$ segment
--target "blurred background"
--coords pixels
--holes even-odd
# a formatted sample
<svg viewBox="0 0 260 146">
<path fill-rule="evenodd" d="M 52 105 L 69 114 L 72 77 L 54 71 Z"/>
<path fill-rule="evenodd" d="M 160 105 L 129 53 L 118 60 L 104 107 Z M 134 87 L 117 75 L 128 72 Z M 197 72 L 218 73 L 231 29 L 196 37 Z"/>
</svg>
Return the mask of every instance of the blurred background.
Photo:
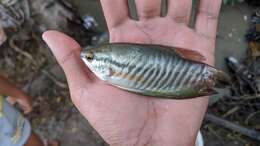
<svg viewBox="0 0 260 146">
<path fill-rule="evenodd" d="M 33 97 L 34 105 L 34 112 L 29 117 L 36 132 L 43 138 L 54 138 L 60 141 L 62 146 L 81 146 L 85 145 L 94 146 L 102 146 L 106 145 L 102 139 L 81 115 L 73 105 L 69 97 L 69 92 L 64 73 L 58 65 L 51 52 L 41 38 L 41 34 L 46 30 L 53 29 L 61 31 L 75 38 L 82 46 L 95 45 L 99 44 L 108 40 L 107 28 L 99 1 L 95 0 L 5 0 L 1 0 L 0 7 L 0 22 L 1 26 L 0 35 L 0 73 L 16 83 Z M 223 5 L 220 14 L 216 48 L 216 66 L 229 72 L 234 79 L 233 85 L 219 94 L 211 98 L 209 108 L 201 129 L 206 146 L 253 146 L 260 145 L 260 99 L 259 90 L 260 84 L 259 80 L 260 70 L 260 0 L 223 0 Z"/>
</svg>

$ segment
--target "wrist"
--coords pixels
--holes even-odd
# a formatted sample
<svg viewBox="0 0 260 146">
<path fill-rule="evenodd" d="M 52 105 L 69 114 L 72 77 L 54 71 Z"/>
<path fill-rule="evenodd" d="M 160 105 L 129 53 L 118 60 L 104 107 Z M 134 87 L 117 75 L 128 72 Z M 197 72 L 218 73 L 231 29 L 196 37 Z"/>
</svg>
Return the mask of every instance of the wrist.
<svg viewBox="0 0 260 146">
<path fill-rule="evenodd" d="M 187 135 L 185 136 L 181 134 L 179 136 L 175 136 L 173 135 L 170 137 L 164 138 L 152 141 L 152 142 L 148 144 L 151 145 L 156 145 L 171 146 L 194 146 L 195 144 L 196 137 L 195 135 L 189 136 Z"/>
<path fill-rule="evenodd" d="M 136 141 L 134 145 L 128 143 L 132 143 L 133 142 L 129 142 L 129 139 L 127 140 L 128 142 L 121 144 L 118 145 L 131 146 L 142 146 L 146 145 L 157 146 L 161 145 L 166 146 L 193 146 L 195 145 L 196 137 L 198 135 L 187 135 L 185 136 L 181 134 L 178 136 L 171 135 L 170 137 L 161 136 L 155 137 L 154 137 L 145 142 L 146 141 L 141 142 L 137 142 L 137 144 L 136 145 Z M 142 138 L 138 138 L 136 139 L 140 139 Z"/>
<path fill-rule="evenodd" d="M 145 133 L 140 134 L 139 137 L 136 137 L 132 139 L 126 139 L 124 143 L 119 144 L 117 145 L 132 146 L 142 146 L 146 145 L 157 146 L 163 145 L 164 146 L 194 146 L 196 140 L 198 127 L 192 124 L 186 125 L 187 124 L 181 125 L 182 124 L 177 125 L 173 124 L 169 126 L 166 126 L 166 124 L 163 126 L 158 126 L 158 130 L 154 129 L 156 131 L 151 131 L 151 133 L 143 134 Z"/>
</svg>

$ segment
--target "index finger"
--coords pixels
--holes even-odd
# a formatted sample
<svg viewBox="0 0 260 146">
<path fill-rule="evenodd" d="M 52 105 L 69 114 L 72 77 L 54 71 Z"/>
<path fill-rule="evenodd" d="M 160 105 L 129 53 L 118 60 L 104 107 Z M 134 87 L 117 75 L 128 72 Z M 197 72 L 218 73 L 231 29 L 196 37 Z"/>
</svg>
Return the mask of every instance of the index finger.
<svg viewBox="0 0 260 146">
<path fill-rule="evenodd" d="M 103 10 L 107 24 L 109 30 L 113 29 L 112 28 L 117 26 L 121 24 L 126 21 L 126 20 L 130 18 L 129 16 L 128 1 L 126 0 L 100 0 Z"/>
</svg>

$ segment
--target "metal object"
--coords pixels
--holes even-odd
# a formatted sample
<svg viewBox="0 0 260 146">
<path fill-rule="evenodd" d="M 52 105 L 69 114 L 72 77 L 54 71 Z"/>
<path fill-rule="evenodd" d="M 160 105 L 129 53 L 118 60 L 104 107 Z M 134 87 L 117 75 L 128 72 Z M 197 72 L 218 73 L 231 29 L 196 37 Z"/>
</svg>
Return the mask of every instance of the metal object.
<svg viewBox="0 0 260 146">
<path fill-rule="evenodd" d="M 83 22 L 83 26 L 88 30 L 95 31 L 97 31 L 98 24 L 95 19 L 91 16 L 87 15 L 86 15 L 82 18 Z"/>
<path fill-rule="evenodd" d="M 230 69 L 234 72 L 237 79 L 238 79 L 240 88 L 242 93 L 246 92 L 247 87 L 255 93 L 258 93 L 258 90 L 256 84 L 256 77 L 254 73 L 249 70 L 246 66 L 240 63 L 239 63 L 237 59 L 231 56 L 227 58 L 227 64 Z"/>
</svg>

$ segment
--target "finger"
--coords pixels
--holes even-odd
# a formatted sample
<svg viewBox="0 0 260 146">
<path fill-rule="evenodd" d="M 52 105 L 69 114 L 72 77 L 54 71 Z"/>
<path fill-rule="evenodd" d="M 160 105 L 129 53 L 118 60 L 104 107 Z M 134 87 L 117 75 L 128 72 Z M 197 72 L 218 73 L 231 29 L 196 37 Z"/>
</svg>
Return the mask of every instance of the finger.
<svg viewBox="0 0 260 146">
<path fill-rule="evenodd" d="M 139 20 L 143 20 L 155 17 L 159 17 L 161 13 L 161 0 L 135 0 L 137 11 L 137 15 L 138 13 Z"/>
<path fill-rule="evenodd" d="M 7 101 L 10 105 L 14 105 L 16 102 L 15 98 L 11 97 L 7 97 L 6 101 L 7 99 Z"/>
<path fill-rule="evenodd" d="M 27 114 L 33 111 L 33 107 L 29 105 L 28 106 L 26 111 L 26 115 Z"/>
<path fill-rule="evenodd" d="M 25 115 L 30 113 L 32 110 L 31 108 L 23 108 L 24 113 Z"/>
<path fill-rule="evenodd" d="M 183 23 L 188 25 L 189 23 L 190 18 L 191 14 L 192 6 L 192 0 L 169 0 L 168 7 L 168 11 L 167 16 L 172 17 L 175 21 L 179 23 Z"/>
<path fill-rule="evenodd" d="M 206 37 L 215 39 L 217 28 L 218 19 L 221 6 L 222 0 L 200 0 L 199 8 L 197 14 L 197 18 L 195 26 L 196 31 L 200 34 Z"/>
<path fill-rule="evenodd" d="M 119 25 L 126 21 L 126 20 L 130 18 L 129 15 L 128 5 L 128 1 L 126 0 L 101 0 L 101 4 L 103 9 L 104 14 L 108 27 L 109 31 L 110 30 L 118 25 Z"/>
<path fill-rule="evenodd" d="M 78 89 L 82 87 L 87 83 L 90 81 L 88 77 L 87 76 L 89 72 L 86 72 L 85 67 L 86 67 L 83 63 L 80 58 L 80 53 L 81 49 L 78 43 L 74 40 L 68 36 L 62 33 L 55 31 L 48 31 L 43 34 L 43 39 L 48 45 L 52 51 L 58 62 L 60 64 L 64 71 L 66 75 L 70 88 L 74 88 Z"/>
</svg>

